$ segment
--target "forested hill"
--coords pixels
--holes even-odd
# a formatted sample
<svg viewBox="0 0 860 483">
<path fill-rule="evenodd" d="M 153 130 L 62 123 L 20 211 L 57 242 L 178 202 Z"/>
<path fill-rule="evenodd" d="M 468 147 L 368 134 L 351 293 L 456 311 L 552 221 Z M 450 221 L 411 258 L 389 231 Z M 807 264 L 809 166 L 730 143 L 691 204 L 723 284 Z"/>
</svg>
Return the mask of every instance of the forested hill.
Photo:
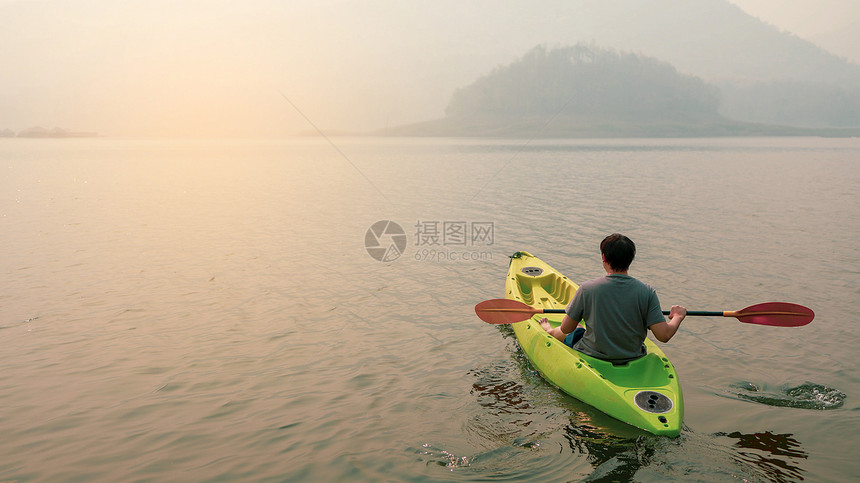
<svg viewBox="0 0 860 483">
<path fill-rule="evenodd" d="M 581 120 L 618 120 L 647 122 L 657 120 L 714 120 L 720 105 L 719 91 L 696 77 L 679 74 L 674 67 L 658 60 L 630 53 L 622 53 L 590 45 L 580 44 L 572 47 L 549 50 L 539 45 L 513 64 L 499 68 L 468 86 L 456 91 L 446 110 L 447 117 L 455 119 L 471 118 L 550 117 L 563 117 Z"/>
<path fill-rule="evenodd" d="M 592 44 L 578 44 L 574 46 L 551 49 L 538 45 L 517 61 L 499 68 L 454 92 L 442 119 L 387 129 L 375 134 L 419 136 L 564 137 L 656 137 L 780 135 L 858 136 L 860 129 L 852 128 L 776 126 L 728 119 L 720 114 L 726 100 L 719 88 L 697 77 L 680 73 L 671 64 L 646 56 L 597 47 Z"/>
<path fill-rule="evenodd" d="M 681 74 L 670 64 L 641 55 L 600 48 L 591 44 L 578 44 L 571 47 L 549 49 L 539 45 L 510 65 L 500 67 L 454 93 L 448 105 L 445 118 L 387 130 L 380 134 L 395 135 L 533 137 L 636 137 L 733 135 L 744 129 L 737 124 L 723 119 L 718 114 L 720 103 L 719 90 L 694 76 Z"/>
</svg>

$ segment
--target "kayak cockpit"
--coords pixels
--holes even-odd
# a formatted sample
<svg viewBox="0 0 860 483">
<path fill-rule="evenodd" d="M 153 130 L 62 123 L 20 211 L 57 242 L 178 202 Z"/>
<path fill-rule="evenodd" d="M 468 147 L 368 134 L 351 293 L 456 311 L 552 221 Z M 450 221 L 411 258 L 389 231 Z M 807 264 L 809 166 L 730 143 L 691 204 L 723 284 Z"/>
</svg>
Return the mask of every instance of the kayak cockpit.
<svg viewBox="0 0 860 483">
<path fill-rule="evenodd" d="M 588 356 L 584 354 L 577 352 L 580 362 L 596 370 L 609 382 L 616 386 L 623 388 L 658 388 L 670 385 L 677 376 L 673 367 L 667 358 L 652 352 L 632 361 L 621 364 L 614 364 L 610 361 L 606 361 Z"/>
</svg>

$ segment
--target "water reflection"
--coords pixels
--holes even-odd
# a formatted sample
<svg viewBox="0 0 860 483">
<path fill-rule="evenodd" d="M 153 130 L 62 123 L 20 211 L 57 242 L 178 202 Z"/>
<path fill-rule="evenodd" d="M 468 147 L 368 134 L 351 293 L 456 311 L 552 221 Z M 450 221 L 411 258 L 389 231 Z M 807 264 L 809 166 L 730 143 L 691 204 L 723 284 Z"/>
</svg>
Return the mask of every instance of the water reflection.
<svg viewBox="0 0 860 483">
<path fill-rule="evenodd" d="M 732 439 L 731 446 L 721 449 L 708 444 L 700 448 L 702 441 L 686 429 L 687 435 L 675 440 L 644 434 L 634 437 L 623 437 L 598 427 L 585 424 L 575 418 L 564 429 L 564 435 L 572 451 L 582 455 L 595 468 L 585 481 L 633 481 L 641 470 L 668 474 L 683 475 L 704 470 L 703 459 L 713 458 L 716 466 L 709 470 L 714 475 L 728 470 L 735 478 L 748 479 L 760 479 L 777 482 L 803 481 L 805 471 L 800 463 L 808 458 L 808 453 L 801 448 L 801 443 L 790 434 L 776 434 L 768 431 L 748 434 L 738 432 L 714 434 L 718 438 Z M 728 457 L 721 464 L 722 456 Z"/>
<path fill-rule="evenodd" d="M 539 430 L 535 428 L 526 431 L 535 421 L 540 419 L 540 411 L 533 407 L 526 397 L 523 385 L 516 381 L 517 377 L 511 373 L 515 368 L 509 363 L 500 363 L 484 369 L 473 370 L 469 374 L 476 377 L 470 392 L 484 409 L 473 416 L 471 423 L 466 429 L 482 440 L 492 440 L 502 444 L 509 444 L 511 440 L 519 441 L 521 445 L 530 445 L 532 439 L 537 437 Z"/>
<path fill-rule="evenodd" d="M 661 437 L 643 435 L 631 438 L 621 437 L 597 427 L 582 423 L 576 419 L 564 428 L 564 436 L 573 452 L 582 454 L 594 468 L 586 481 L 632 481 L 636 473 L 642 468 L 651 465 L 656 453 Z"/>
<path fill-rule="evenodd" d="M 478 402 L 480 405 L 490 409 L 492 414 L 517 413 L 528 411 L 530 406 L 521 393 L 522 389 L 522 385 L 512 381 L 486 380 L 479 380 L 473 384 L 471 393 L 479 397 Z"/>
<path fill-rule="evenodd" d="M 751 465 L 761 472 L 771 481 L 783 482 L 803 480 L 804 470 L 799 465 L 799 460 L 804 460 L 808 458 L 808 453 L 801 449 L 801 443 L 789 434 L 775 434 L 767 431 L 765 432 L 746 434 L 738 432 L 726 433 L 718 433 L 714 436 L 719 436 L 736 439 L 732 448 L 737 448 L 732 458 L 739 463 Z"/>
</svg>

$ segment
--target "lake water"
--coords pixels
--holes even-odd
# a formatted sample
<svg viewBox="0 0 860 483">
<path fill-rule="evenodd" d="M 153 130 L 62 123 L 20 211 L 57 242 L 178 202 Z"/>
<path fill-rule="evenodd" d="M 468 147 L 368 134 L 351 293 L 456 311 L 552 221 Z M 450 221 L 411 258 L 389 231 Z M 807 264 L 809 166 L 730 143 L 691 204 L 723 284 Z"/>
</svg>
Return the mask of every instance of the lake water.
<svg viewBox="0 0 860 483">
<path fill-rule="evenodd" d="M 860 287 L 860 139 L 805 138 L 515 141 L 436 139 L 314 138 L 266 141 L 81 139 L 0 139 L 0 480 L 5 481 L 512 481 L 629 480 L 847 481 L 860 473 L 856 448 L 860 411 L 856 325 Z M 509 328 L 487 325 L 474 316 L 474 303 L 501 296 L 510 253 L 528 250 L 579 282 L 601 275 L 598 241 L 615 230 L 636 240 L 639 252 L 630 273 L 655 286 L 665 308 L 678 302 L 693 310 L 736 310 L 759 302 L 788 301 L 812 307 L 816 320 L 802 328 L 764 327 L 721 318 L 688 318 L 674 339 L 662 347 L 678 370 L 686 402 L 685 429 L 677 440 L 653 436 L 612 419 L 551 387 L 528 365 Z M 369 228 L 382 219 L 398 223 L 405 236 L 380 235 L 381 244 L 406 246 L 380 263 L 366 248 Z"/>
</svg>

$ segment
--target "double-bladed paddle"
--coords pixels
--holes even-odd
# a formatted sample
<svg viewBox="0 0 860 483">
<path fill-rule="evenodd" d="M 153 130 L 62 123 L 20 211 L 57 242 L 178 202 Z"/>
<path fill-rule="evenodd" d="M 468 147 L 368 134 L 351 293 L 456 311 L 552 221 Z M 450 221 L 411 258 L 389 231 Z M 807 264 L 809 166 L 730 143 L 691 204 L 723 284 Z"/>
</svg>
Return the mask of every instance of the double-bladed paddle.
<svg viewBox="0 0 860 483">
<path fill-rule="evenodd" d="M 804 306 L 792 303 L 776 302 L 770 302 L 753 305 L 737 311 L 688 311 L 686 316 L 711 316 L 734 317 L 741 322 L 762 325 L 786 327 L 796 327 L 806 325 L 814 319 L 814 311 Z M 537 309 L 517 300 L 505 299 L 492 299 L 478 303 L 475 308 L 477 315 L 486 322 L 493 324 L 509 324 L 525 320 L 537 314 L 554 314 L 565 313 L 565 309 Z M 667 316 L 670 311 L 663 311 Z"/>
</svg>

